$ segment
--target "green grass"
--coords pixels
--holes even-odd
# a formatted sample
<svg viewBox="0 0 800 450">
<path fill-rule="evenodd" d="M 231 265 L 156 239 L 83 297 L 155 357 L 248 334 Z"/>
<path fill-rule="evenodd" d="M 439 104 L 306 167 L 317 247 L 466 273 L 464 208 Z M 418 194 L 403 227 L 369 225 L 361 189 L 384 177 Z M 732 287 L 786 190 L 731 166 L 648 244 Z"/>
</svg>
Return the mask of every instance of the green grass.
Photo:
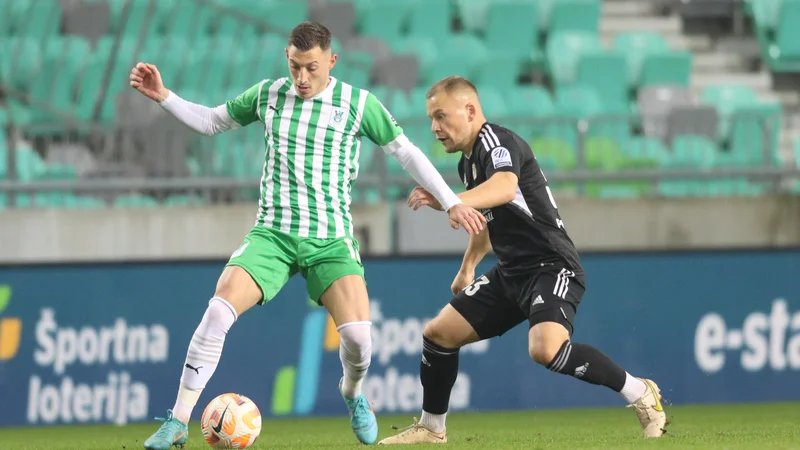
<svg viewBox="0 0 800 450">
<path fill-rule="evenodd" d="M 633 411 L 625 408 L 580 410 L 538 411 L 506 413 L 456 413 L 448 418 L 448 448 L 467 449 L 596 449 L 653 448 L 732 449 L 800 449 L 800 403 L 716 406 L 689 406 L 668 408 L 670 423 L 667 435 L 658 440 L 646 440 L 640 436 L 638 422 Z M 2 429 L 0 447 L 19 450 L 60 449 L 142 449 L 142 443 L 156 428 L 156 424 L 121 426 L 75 426 L 65 427 Z M 285 449 L 360 448 L 344 417 L 333 418 L 266 421 L 254 449 Z M 409 416 L 379 416 L 381 438 L 393 434 L 392 425 L 404 427 L 411 423 Z M 203 441 L 196 424 L 190 430 L 189 449 L 211 448 Z"/>
</svg>

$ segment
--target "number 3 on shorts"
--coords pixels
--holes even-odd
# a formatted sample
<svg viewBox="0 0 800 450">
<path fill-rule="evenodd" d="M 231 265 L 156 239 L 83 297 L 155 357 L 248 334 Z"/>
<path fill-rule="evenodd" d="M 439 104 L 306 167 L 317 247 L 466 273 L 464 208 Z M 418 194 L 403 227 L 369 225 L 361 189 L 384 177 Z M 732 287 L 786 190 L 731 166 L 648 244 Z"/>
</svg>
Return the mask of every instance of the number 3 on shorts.
<svg viewBox="0 0 800 450">
<path fill-rule="evenodd" d="M 347 246 L 350 253 L 351 257 L 361 263 L 360 253 L 356 250 L 354 245 L 351 239 L 349 238 L 345 238 L 344 241 Z"/>
<path fill-rule="evenodd" d="M 475 294 L 480 288 L 483 285 L 490 284 L 488 279 L 484 274 L 465 289 L 465 295 L 471 296 Z"/>
</svg>

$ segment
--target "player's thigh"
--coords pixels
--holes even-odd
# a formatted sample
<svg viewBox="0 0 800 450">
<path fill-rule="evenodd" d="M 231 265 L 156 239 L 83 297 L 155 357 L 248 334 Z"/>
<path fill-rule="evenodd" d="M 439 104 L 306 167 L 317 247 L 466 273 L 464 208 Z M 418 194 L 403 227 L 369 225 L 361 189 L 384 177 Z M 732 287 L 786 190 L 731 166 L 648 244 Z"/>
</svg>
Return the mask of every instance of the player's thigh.
<svg viewBox="0 0 800 450">
<path fill-rule="evenodd" d="M 469 286 L 454 296 L 450 303 L 451 307 L 462 316 L 475 332 L 480 340 L 500 336 L 525 320 L 526 316 L 514 301 L 515 296 L 506 278 L 496 266 L 474 280 Z"/>
<path fill-rule="evenodd" d="M 520 305 L 523 310 L 527 311 L 530 328 L 529 335 L 529 350 L 532 357 L 538 361 L 548 363 L 557 352 L 565 340 L 569 339 L 574 330 L 574 319 L 585 289 L 580 281 L 575 278 L 574 273 L 567 269 L 537 271 L 532 275 L 522 291 L 520 299 Z"/>
<path fill-rule="evenodd" d="M 244 311 L 257 304 L 263 304 L 271 300 L 297 271 L 296 260 L 296 247 L 292 237 L 263 227 L 259 227 L 251 230 L 245 237 L 242 244 L 231 256 L 218 282 L 216 295 L 226 299 L 239 311 L 240 306 Z"/>
<path fill-rule="evenodd" d="M 360 259 L 358 242 L 353 238 L 346 237 L 331 239 L 301 239 L 298 249 L 299 267 L 307 283 L 309 298 L 328 309 L 337 325 L 357 321 L 369 320 L 369 300 L 364 277 L 364 268 Z"/>
</svg>

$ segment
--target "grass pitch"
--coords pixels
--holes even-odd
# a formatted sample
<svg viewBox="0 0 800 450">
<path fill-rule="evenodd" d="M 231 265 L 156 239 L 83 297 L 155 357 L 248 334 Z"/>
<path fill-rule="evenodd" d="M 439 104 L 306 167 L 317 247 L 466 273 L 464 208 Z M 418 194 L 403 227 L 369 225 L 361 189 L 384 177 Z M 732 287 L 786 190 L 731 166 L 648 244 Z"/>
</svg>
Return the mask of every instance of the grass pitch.
<svg viewBox="0 0 800 450">
<path fill-rule="evenodd" d="M 800 449 L 800 403 L 668 407 L 668 416 L 671 421 L 666 436 L 657 440 L 642 439 L 634 412 L 626 408 L 519 412 L 507 413 L 456 413 L 448 418 L 448 444 L 441 448 L 466 449 L 614 449 L 637 448 L 746 449 Z M 158 424 L 137 424 L 123 427 L 107 426 L 78 426 L 39 428 L 0 429 L 0 448 L 23 450 L 66 449 L 84 450 L 141 449 L 143 441 L 157 428 Z M 264 421 L 261 437 L 251 449 L 339 449 L 364 447 L 355 440 L 345 416 L 335 418 Z M 379 416 L 380 438 L 394 434 L 393 425 L 403 428 L 411 423 L 410 416 Z M 209 449 L 195 423 L 190 429 L 189 449 Z"/>
</svg>

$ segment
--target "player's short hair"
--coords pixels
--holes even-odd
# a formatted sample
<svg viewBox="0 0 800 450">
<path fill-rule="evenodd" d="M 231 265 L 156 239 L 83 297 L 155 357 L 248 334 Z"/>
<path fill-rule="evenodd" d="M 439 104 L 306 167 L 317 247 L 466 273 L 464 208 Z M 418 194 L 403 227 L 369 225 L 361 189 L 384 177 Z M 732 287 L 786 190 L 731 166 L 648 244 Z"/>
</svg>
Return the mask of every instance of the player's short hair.
<svg viewBox="0 0 800 450">
<path fill-rule="evenodd" d="M 478 91 L 474 84 L 466 78 L 459 76 L 449 76 L 435 83 L 429 90 L 426 95 L 426 99 L 429 99 L 439 92 L 443 91 L 448 94 L 462 90 L 467 90 L 473 92 L 477 95 Z"/>
<path fill-rule="evenodd" d="M 318 22 L 310 21 L 305 21 L 296 26 L 290 33 L 288 41 L 289 46 L 293 46 L 301 51 L 309 51 L 318 45 L 323 51 L 327 50 L 331 47 L 332 35 L 328 28 Z"/>
</svg>

